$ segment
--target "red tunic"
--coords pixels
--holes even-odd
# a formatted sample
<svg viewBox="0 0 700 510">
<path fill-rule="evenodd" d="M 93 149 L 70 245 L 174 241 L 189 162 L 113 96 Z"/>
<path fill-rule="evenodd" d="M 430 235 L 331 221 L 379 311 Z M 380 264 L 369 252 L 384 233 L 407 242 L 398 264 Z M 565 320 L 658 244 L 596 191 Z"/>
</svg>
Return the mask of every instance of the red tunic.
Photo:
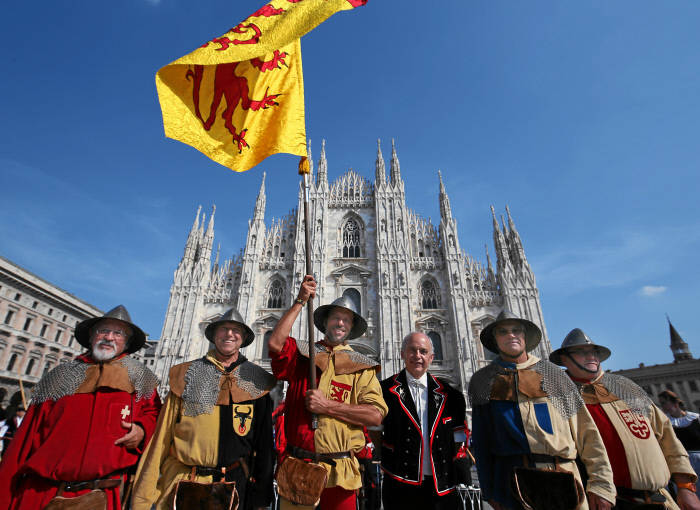
<svg viewBox="0 0 700 510">
<path fill-rule="evenodd" d="M 126 407 L 130 412 L 126 419 L 142 426 L 145 433 L 143 445 L 147 444 L 151 437 L 161 405 L 157 391 L 136 401 L 136 394 L 109 388 L 100 388 L 91 393 L 82 393 L 65 396 L 54 402 L 50 400 L 30 406 L 23 422 L 2 459 L 0 466 L 0 510 L 39 509 L 44 507 L 57 491 L 57 485 L 49 480 L 80 481 L 117 477 L 126 469 L 136 465 L 141 452 L 114 445 L 114 441 L 125 435 L 128 430 L 121 426 L 122 412 Z M 108 500 L 108 510 L 120 509 L 119 489 L 106 489 Z M 69 498 L 89 491 L 85 490 L 77 492 L 63 492 Z"/>
<path fill-rule="evenodd" d="M 308 389 L 309 361 L 306 357 L 299 355 L 295 338 L 288 337 L 280 353 L 271 353 L 271 366 L 273 373 L 278 380 L 286 380 L 289 384 L 285 400 L 285 409 L 284 428 L 286 439 L 288 444 L 310 451 L 315 451 L 314 432 L 311 426 L 311 415 L 305 407 L 305 395 Z M 322 372 L 317 367 L 316 374 L 318 383 Z"/>
</svg>

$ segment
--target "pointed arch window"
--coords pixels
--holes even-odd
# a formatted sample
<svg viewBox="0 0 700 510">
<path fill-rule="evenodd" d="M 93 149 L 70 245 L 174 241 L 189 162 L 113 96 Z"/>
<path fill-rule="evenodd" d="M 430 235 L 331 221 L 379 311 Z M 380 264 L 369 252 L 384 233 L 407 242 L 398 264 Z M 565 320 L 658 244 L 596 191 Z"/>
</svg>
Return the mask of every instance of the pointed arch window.
<svg viewBox="0 0 700 510">
<path fill-rule="evenodd" d="M 442 361 L 443 357 L 441 337 L 439 333 L 432 331 L 427 334 L 427 335 L 431 340 L 433 346 L 434 360 L 437 361 Z"/>
<path fill-rule="evenodd" d="M 267 303 L 267 308 L 276 309 L 282 308 L 283 304 L 284 287 L 283 283 L 279 280 L 274 280 L 270 285 L 268 290 Z"/>
<path fill-rule="evenodd" d="M 350 218 L 345 224 L 343 228 L 342 240 L 343 252 L 343 257 L 348 258 L 359 258 L 361 255 L 360 244 L 360 229 L 356 220 Z"/>
<path fill-rule="evenodd" d="M 429 280 L 425 280 L 421 285 L 420 293 L 421 295 L 422 309 L 436 309 L 440 307 L 440 298 L 439 287 L 433 281 Z"/>
<path fill-rule="evenodd" d="M 268 330 L 264 335 L 262 348 L 261 359 L 266 360 L 270 360 L 268 342 L 270 337 L 272 334 L 272 330 Z"/>
</svg>

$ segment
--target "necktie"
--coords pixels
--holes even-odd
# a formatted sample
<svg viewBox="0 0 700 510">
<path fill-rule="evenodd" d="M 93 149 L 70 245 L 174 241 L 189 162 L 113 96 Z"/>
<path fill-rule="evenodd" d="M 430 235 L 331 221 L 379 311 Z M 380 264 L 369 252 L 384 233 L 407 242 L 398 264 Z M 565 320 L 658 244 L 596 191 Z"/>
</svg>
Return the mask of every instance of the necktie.
<svg viewBox="0 0 700 510">
<path fill-rule="evenodd" d="M 422 420 L 423 415 L 422 404 L 422 398 L 421 400 L 422 391 L 426 387 L 419 381 L 414 379 L 410 381 L 410 385 L 413 390 L 414 402 L 416 406 L 416 409 L 419 420 L 423 421 Z"/>
</svg>

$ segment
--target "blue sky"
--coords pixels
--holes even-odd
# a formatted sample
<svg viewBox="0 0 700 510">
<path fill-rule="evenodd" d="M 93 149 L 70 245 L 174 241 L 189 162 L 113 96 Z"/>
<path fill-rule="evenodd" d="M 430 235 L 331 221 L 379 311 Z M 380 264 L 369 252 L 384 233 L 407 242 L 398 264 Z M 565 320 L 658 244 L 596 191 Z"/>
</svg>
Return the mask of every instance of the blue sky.
<svg viewBox="0 0 700 510">
<path fill-rule="evenodd" d="M 439 222 L 437 169 L 442 170 L 465 251 L 484 261 L 484 243 L 492 246 L 490 204 L 500 212 L 509 204 L 538 281 L 548 333 L 554 346 L 575 326 L 614 351 L 608 369 L 671 361 L 666 311 L 695 354 L 700 356 L 700 325 L 695 323 L 700 277 L 697 268 L 700 241 L 699 188 L 700 60 L 699 3 L 685 0 L 663 5 L 652 1 L 583 2 L 445 1 L 432 4 L 372 0 L 364 7 L 335 16 L 302 39 L 308 134 L 316 157 L 325 138 L 331 180 L 351 168 L 372 178 L 378 137 L 389 159 L 391 138 L 395 138 L 410 208 Z M 248 173 L 235 174 L 183 144 L 164 138 L 154 82 L 157 69 L 229 29 L 261 5 L 259 1 L 126 0 L 119 2 L 72 1 L 47 3 L 12 2 L 5 7 L 0 35 L 3 76 L 0 86 L 0 254 L 104 310 L 123 302 L 154 339 L 159 337 L 173 274 L 199 203 L 207 213 L 216 204 L 216 239 L 224 257 L 242 248 L 263 169 L 268 174 L 267 222 L 296 206 L 296 157 L 273 156 Z"/>
</svg>

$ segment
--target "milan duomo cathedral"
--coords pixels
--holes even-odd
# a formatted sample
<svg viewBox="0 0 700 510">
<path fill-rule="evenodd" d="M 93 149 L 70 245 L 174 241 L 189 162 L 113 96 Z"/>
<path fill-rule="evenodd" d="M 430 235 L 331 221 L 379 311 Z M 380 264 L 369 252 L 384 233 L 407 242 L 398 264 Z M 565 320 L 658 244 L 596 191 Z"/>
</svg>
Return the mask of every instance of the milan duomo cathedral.
<svg viewBox="0 0 700 510">
<path fill-rule="evenodd" d="M 496 267 L 486 250 L 486 266 L 461 250 L 456 220 L 452 216 L 450 201 L 438 171 L 440 222 L 437 228 L 427 219 L 420 217 L 407 206 L 398 157 L 393 143 L 388 179 L 382 151 L 378 144 L 374 182 L 350 170 L 330 184 L 324 143 L 311 183 L 310 214 L 313 270 L 320 287 L 314 305 L 326 304 L 345 294 L 353 300 L 369 324 L 365 335 L 350 342 L 354 349 L 381 361 L 381 379 L 389 376 L 403 368 L 400 352 L 403 337 L 415 329 L 425 332 L 433 341 L 436 356 L 430 371 L 465 391 L 471 375 L 494 356 L 480 344 L 479 333 L 504 307 L 538 324 L 545 336 L 534 354 L 546 358 L 551 349 L 547 336 L 535 277 L 525 256 L 523 245 L 508 208 L 499 222 L 491 206 Z M 156 349 L 156 373 L 161 381 L 167 381 L 170 366 L 202 356 L 210 348 L 203 331 L 209 321 L 232 306 L 237 308 L 256 334 L 256 340 L 242 352 L 250 360 L 269 369 L 267 339 L 279 318 L 295 299 L 305 270 L 303 192 L 300 186 L 297 208 L 286 217 L 265 224 L 266 193 L 264 173 L 243 249 L 237 257 L 220 263 L 218 248 L 212 265 L 215 207 L 207 222 L 199 209 L 186 242 L 183 256 L 175 272 L 161 337 Z M 292 329 L 292 336 L 306 340 L 307 324 L 305 311 Z"/>
</svg>

